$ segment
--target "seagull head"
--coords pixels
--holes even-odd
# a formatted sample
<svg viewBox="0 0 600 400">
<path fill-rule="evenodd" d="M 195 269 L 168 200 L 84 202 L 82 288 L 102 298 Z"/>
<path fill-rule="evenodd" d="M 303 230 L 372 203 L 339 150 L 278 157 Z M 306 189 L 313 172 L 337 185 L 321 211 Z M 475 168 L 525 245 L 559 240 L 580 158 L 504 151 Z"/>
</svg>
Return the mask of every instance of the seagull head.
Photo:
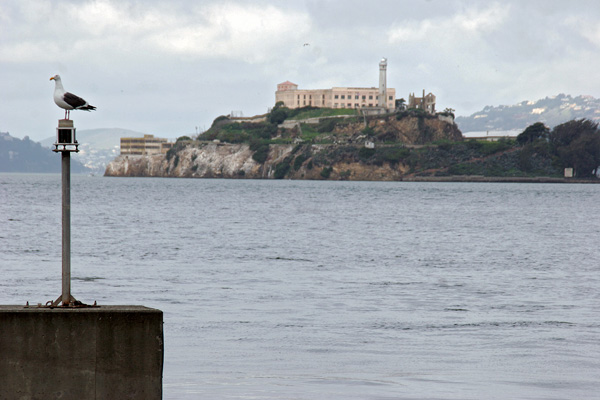
<svg viewBox="0 0 600 400">
<path fill-rule="evenodd" d="M 58 74 L 50 78 L 50 80 L 61 81 L 61 79 L 59 75 Z"/>
</svg>

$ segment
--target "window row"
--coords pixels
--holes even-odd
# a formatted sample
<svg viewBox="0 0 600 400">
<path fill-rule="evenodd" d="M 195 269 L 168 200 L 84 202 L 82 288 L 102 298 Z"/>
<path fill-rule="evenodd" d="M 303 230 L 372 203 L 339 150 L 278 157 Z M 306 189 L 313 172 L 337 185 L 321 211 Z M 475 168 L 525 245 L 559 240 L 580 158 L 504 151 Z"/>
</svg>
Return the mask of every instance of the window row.
<svg viewBox="0 0 600 400">
<path fill-rule="evenodd" d="M 336 95 L 338 94 L 334 95 L 334 99 L 352 99 L 352 95 Z M 359 100 L 361 97 L 363 101 L 367 99 L 367 95 L 363 95 L 361 96 L 357 95 L 353 95 L 355 100 Z M 373 100 L 374 96 L 377 101 L 379 98 L 378 94 L 377 96 L 369 95 L 368 98 L 369 100 Z M 393 96 L 388 96 L 388 98 L 391 102 L 393 100 Z"/>
</svg>

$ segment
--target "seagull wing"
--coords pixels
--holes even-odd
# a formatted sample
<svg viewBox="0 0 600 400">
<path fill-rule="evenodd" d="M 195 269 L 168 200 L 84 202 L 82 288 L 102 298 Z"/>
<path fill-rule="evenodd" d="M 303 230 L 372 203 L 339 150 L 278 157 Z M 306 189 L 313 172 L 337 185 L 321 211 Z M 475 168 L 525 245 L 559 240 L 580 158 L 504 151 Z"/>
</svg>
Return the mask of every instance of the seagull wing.
<svg viewBox="0 0 600 400">
<path fill-rule="evenodd" d="M 63 100 L 68 104 L 75 109 L 87 105 L 87 102 L 83 99 L 69 92 L 65 92 L 63 96 Z"/>
</svg>

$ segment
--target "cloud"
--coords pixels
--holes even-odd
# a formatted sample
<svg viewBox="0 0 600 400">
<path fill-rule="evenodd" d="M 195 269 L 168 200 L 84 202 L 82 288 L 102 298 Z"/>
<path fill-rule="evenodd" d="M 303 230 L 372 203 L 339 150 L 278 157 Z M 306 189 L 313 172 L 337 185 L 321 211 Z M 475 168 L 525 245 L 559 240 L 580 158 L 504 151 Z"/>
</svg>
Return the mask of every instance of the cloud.
<svg viewBox="0 0 600 400">
<path fill-rule="evenodd" d="M 470 9 L 465 13 L 455 15 L 451 20 L 451 25 L 460 27 L 463 31 L 468 33 L 489 32 L 497 30 L 506 20 L 510 12 L 510 6 L 505 4 L 501 5 L 496 3 L 483 10 L 474 9 Z"/>
<path fill-rule="evenodd" d="M 0 42 L 0 61 L 21 62 L 61 60 L 73 60 L 86 52 L 118 55 L 145 51 L 149 57 L 184 56 L 188 58 L 221 58 L 241 60 L 252 63 L 261 62 L 272 58 L 292 43 L 301 43 L 303 38 L 311 29 L 310 18 L 304 13 L 292 10 L 283 10 L 273 5 L 261 6 L 253 4 L 225 2 L 198 5 L 188 10 L 182 10 L 178 7 L 165 7 L 164 3 L 133 3 L 110 0 L 76 3 L 54 2 L 51 8 L 48 2 L 24 2 L 10 10 L 18 24 L 7 24 L 12 36 L 20 38 L 13 44 Z"/>
<path fill-rule="evenodd" d="M 598 22 L 597 18 L 592 18 L 588 15 L 585 16 L 579 15 L 575 16 L 570 16 L 564 20 L 564 25 L 576 32 L 589 43 L 597 49 L 600 48 L 600 26 Z"/>
<path fill-rule="evenodd" d="M 152 37 L 152 42 L 167 52 L 209 58 L 217 57 L 242 59 L 249 62 L 261 62 L 273 57 L 273 53 L 291 44 L 300 44 L 303 36 L 310 31 L 310 22 L 306 14 L 290 12 L 286 12 L 272 5 L 264 7 L 231 3 L 220 3 L 197 9 L 195 14 L 199 22 L 195 23 L 188 23 L 181 27 L 171 26 L 164 34 L 162 30 Z"/>
<path fill-rule="evenodd" d="M 458 13 L 451 17 L 439 16 L 432 19 L 426 19 L 402 21 L 388 31 L 388 39 L 390 43 L 396 43 L 416 41 L 439 42 L 446 42 L 450 38 L 471 41 L 477 37 L 472 35 L 489 33 L 498 29 L 504 22 L 510 14 L 510 6 L 494 3 L 484 9 L 475 8 L 471 8 L 461 13 Z"/>
<path fill-rule="evenodd" d="M 600 29 L 597 22 L 600 6 L 598 0 L 579 0 L 573 4 L 559 0 L 511 0 L 484 2 L 477 0 L 414 1 L 379 0 L 366 11 L 362 0 L 306 0 L 299 2 L 268 0 L 36 0 L 0 1 L 0 68 L 8 78 L 3 86 L 9 100 L 0 111 L 1 129 L 30 135 L 47 130 L 48 117 L 53 120 L 57 109 L 52 102 L 49 76 L 61 73 L 66 86 L 99 107 L 98 112 L 80 115 L 81 122 L 101 126 L 105 124 L 171 135 L 188 132 L 189 126 L 209 125 L 217 115 L 243 109 L 244 114 L 261 113 L 273 104 L 276 83 L 290 79 L 304 88 L 324 88 L 336 86 L 377 86 L 379 58 L 388 57 L 388 85 L 396 89 L 399 97 L 425 89 L 437 95 L 440 108 L 454 107 L 459 115 L 475 111 L 488 104 L 506 104 L 560 93 L 600 95 L 594 67 L 600 62 Z"/>
</svg>

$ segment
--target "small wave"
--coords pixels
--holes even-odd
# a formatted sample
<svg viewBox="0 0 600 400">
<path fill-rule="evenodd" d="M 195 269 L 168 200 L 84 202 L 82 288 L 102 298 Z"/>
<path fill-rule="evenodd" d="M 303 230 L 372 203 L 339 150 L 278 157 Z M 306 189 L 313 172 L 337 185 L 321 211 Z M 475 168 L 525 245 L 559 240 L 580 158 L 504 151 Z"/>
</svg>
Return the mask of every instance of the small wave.
<svg viewBox="0 0 600 400">
<path fill-rule="evenodd" d="M 87 282 L 91 282 L 93 281 L 105 279 L 106 278 L 100 277 L 73 277 L 74 280 L 84 281 Z"/>
<path fill-rule="evenodd" d="M 540 326 L 574 326 L 575 324 L 569 322 L 559 321 L 490 321 L 488 322 L 473 323 L 438 325 L 428 325 L 427 329 L 451 329 L 474 328 L 486 328 L 490 327 L 513 328 L 542 327 Z"/>
<path fill-rule="evenodd" d="M 307 262 L 313 262 L 312 260 L 299 258 L 295 258 L 279 257 L 267 257 L 267 259 L 272 260 L 292 261 Z"/>
<path fill-rule="evenodd" d="M 405 282 L 387 281 L 384 281 L 380 282 L 370 282 L 369 285 L 378 286 L 404 286 L 417 284 L 421 284 L 423 282 Z"/>
<path fill-rule="evenodd" d="M 406 330 L 422 330 L 431 331 L 444 330 L 465 329 L 478 328 L 476 329 L 495 328 L 518 328 L 541 327 L 549 326 L 562 327 L 566 327 L 575 326 L 576 324 L 564 321 L 505 321 L 501 322 L 497 321 L 489 321 L 485 322 L 461 323 L 436 325 L 438 324 L 413 325 L 399 322 L 385 323 L 387 322 L 372 324 L 373 329 L 408 331 Z"/>
</svg>

